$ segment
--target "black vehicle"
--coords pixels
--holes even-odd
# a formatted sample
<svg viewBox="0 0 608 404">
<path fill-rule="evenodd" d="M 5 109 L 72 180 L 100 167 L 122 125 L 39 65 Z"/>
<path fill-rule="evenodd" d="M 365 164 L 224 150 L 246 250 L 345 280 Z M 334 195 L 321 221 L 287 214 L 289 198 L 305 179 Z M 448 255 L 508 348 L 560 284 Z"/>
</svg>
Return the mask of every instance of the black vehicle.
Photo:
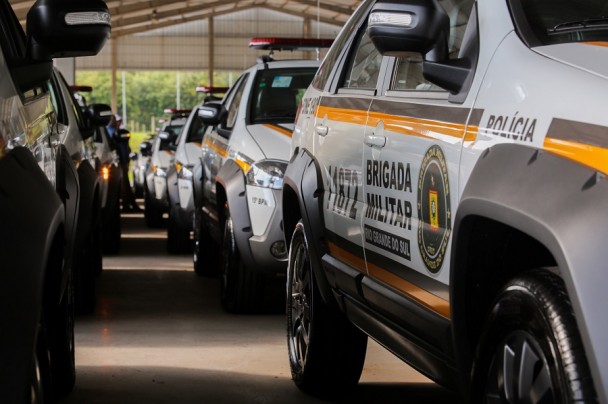
<svg viewBox="0 0 608 404">
<path fill-rule="evenodd" d="M 75 379 L 73 316 L 74 304 L 73 271 L 78 222 L 80 184 L 79 175 L 58 130 L 57 118 L 48 84 L 53 75 L 52 58 L 91 55 L 99 52 L 109 35 L 111 27 L 107 6 L 103 1 L 91 0 L 85 3 L 50 0 L 35 3 L 27 17 L 27 37 L 23 31 L 7 0 L 0 0 L 0 26 L 3 33 L 1 37 L 0 69 L 3 79 L 0 85 L 0 213 L 0 322 L 0 403 L 42 403 L 67 393 L 72 389 Z M 75 12 L 86 17 L 73 24 L 65 24 L 66 19 L 72 20 Z"/>
<path fill-rule="evenodd" d="M 92 87 L 88 86 L 72 85 L 70 89 L 87 122 L 94 132 L 93 136 L 95 160 L 95 168 L 100 178 L 99 201 L 101 208 L 101 224 L 103 247 L 103 252 L 107 254 L 116 254 L 120 251 L 121 233 L 120 210 L 121 185 L 123 180 L 122 171 L 119 164 L 115 143 L 109 136 L 106 129 L 112 114 L 111 107 L 104 104 L 96 104 L 88 105 L 84 94 L 93 91 Z"/>
</svg>

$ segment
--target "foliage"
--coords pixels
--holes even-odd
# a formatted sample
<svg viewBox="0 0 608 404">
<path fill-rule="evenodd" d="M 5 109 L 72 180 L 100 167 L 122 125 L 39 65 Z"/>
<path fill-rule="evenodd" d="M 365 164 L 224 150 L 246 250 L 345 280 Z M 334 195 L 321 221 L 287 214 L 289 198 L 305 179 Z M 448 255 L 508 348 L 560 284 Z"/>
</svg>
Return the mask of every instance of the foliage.
<svg viewBox="0 0 608 404">
<path fill-rule="evenodd" d="M 127 118 L 127 128 L 133 130 L 150 131 L 152 126 L 152 122 L 166 116 L 163 112 L 165 108 L 177 108 L 177 71 L 125 71 Z M 102 103 L 111 105 L 112 92 L 111 71 L 91 71 L 83 70 L 76 72 L 76 84 L 93 86 L 93 92 L 85 95 L 88 103 Z M 180 92 L 180 105 L 182 109 L 192 108 L 203 99 L 203 95 L 195 92 L 196 87 L 209 84 L 208 72 L 179 72 Z M 214 86 L 227 86 L 238 77 L 238 73 L 230 72 L 214 72 Z M 117 113 L 122 114 L 123 109 L 122 100 L 122 71 L 118 71 L 116 79 L 117 89 Z"/>
</svg>

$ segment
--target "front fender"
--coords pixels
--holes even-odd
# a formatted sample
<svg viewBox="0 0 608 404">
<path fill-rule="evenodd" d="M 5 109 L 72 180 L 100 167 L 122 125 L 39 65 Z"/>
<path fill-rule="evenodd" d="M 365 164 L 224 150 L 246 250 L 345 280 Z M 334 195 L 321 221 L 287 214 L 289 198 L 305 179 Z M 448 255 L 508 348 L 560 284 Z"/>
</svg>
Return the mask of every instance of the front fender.
<svg viewBox="0 0 608 404">
<path fill-rule="evenodd" d="M 608 331 L 605 320 L 605 309 L 608 305 L 608 295 L 605 291 L 608 280 L 607 263 L 608 217 L 606 210 L 608 199 L 608 183 L 605 176 L 585 166 L 549 153 L 513 144 L 504 144 L 488 149 L 478 161 L 463 192 L 455 220 L 451 280 L 451 302 L 455 347 L 467 346 L 463 330 L 466 323 L 466 284 L 467 268 L 466 245 L 471 236 L 470 218 L 481 216 L 517 229 L 537 241 L 548 250 L 557 264 L 570 298 L 598 393 L 608 392 L 608 347 L 605 343 L 605 336 Z"/>
<path fill-rule="evenodd" d="M 228 204 L 234 227 L 235 236 L 237 244 L 241 257 L 244 262 L 255 262 L 250 248 L 249 241 L 253 234 L 251 224 L 247 202 L 245 175 L 240 167 L 232 160 L 227 160 L 222 166 L 216 177 L 217 182 L 216 186 L 222 187 L 225 192 L 226 200 Z M 217 206 L 218 212 L 222 217 L 223 206 Z M 218 204 L 223 202 L 218 197 Z M 221 195 L 218 191 L 217 195 Z"/>
</svg>

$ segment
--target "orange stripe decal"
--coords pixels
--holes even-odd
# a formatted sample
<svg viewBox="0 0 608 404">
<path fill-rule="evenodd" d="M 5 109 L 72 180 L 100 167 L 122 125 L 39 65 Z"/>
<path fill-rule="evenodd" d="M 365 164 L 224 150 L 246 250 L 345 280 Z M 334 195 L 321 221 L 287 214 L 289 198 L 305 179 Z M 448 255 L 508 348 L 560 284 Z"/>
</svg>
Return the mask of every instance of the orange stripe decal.
<svg viewBox="0 0 608 404">
<path fill-rule="evenodd" d="M 552 138 L 547 137 L 544 141 L 544 149 L 550 152 L 577 162 L 586 166 L 590 167 L 603 173 L 608 175 L 608 149 L 575 142 Z"/>
<path fill-rule="evenodd" d="M 584 42 L 585 44 L 590 45 L 604 47 L 608 47 L 608 42 L 600 41 L 595 41 L 591 42 Z"/>
<path fill-rule="evenodd" d="M 225 158 L 227 155 L 227 149 L 218 145 L 217 145 L 209 139 L 206 139 L 204 143 L 206 145 L 205 146 L 219 154 L 221 156 Z"/>
<path fill-rule="evenodd" d="M 449 301 L 443 299 L 407 281 L 376 265 L 368 263 L 367 268 L 371 276 L 387 284 L 405 294 L 424 306 L 447 319 L 451 318 Z M 344 250 L 332 243 L 328 241 L 328 248 L 330 255 L 364 273 L 366 272 L 364 260 Z"/>
<path fill-rule="evenodd" d="M 264 126 L 271 129 L 281 133 L 282 134 L 291 138 L 293 133 L 277 125 L 269 124 L 263 124 L 263 126 Z"/>
<path fill-rule="evenodd" d="M 461 139 L 465 141 L 472 142 L 477 139 L 478 127 L 474 126 L 467 127 L 462 124 L 453 123 L 417 118 L 412 118 L 377 112 L 370 112 L 368 117 L 367 111 L 335 108 L 323 106 L 317 108 L 316 118 L 323 118 L 327 116 L 329 120 L 359 125 L 365 125 L 374 127 L 383 121 L 385 130 L 410 136 L 419 137 L 430 139 L 435 139 L 439 136 L 446 136 Z"/>
</svg>

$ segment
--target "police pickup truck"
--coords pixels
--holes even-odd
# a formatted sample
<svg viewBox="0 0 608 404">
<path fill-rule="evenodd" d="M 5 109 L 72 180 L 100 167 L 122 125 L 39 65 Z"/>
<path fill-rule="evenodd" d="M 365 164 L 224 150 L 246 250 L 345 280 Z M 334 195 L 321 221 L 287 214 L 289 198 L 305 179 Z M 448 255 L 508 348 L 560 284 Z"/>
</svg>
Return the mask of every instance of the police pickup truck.
<svg viewBox="0 0 608 404">
<path fill-rule="evenodd" d="M 302 100 L 293 135 L 291 159 L 284 176 L 282 208 L 286 241 L 290 245 L 287 293 L 289 357 L 294 381 L 302 390 L 319 395 L 334 395 L 356 384 L 362 371 L 368 335 L 437 383 L 461 392 L 468 402 L 608 402 L 607 272 L 608 140 L 608 9 L 603 0 L 436 0 L 364 1 L 342 30 Z"/>
</svg>

